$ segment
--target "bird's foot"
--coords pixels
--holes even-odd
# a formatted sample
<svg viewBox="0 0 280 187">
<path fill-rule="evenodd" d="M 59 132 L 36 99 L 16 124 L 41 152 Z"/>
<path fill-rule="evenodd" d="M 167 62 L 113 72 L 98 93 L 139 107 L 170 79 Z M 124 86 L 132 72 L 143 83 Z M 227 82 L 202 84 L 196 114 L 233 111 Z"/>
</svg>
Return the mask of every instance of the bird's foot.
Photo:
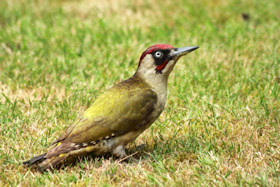
<svg viewBox="0 0 280 187">
<path fill-rule="evenodd" d="M 122 162 L 124 161 L 136 163 L 139 163 L 139 160 L 138 160 L 132 157 L 140 151 L 136 151 L 135 153 L 128 155 L 127 155 L 125 151 L 124 146 L 119 146 L 115 148 L 113 152 L 113 155 L 119 158 L 118 162 Z"/>
<path fill-rule="evenodd" d="M 137 152 L 138 151 L 142 151 L 146 146 L 146 144 L 142 144 L 136 147 Z"/>
</svg>

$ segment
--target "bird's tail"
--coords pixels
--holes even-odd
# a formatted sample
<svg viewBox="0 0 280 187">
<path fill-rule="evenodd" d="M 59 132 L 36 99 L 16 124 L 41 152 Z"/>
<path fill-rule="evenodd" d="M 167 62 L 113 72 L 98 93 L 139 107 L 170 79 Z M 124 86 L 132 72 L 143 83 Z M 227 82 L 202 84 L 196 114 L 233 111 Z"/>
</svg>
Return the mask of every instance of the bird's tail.
<svg viewBox="0 0 280 187">
<path fill-rule="evenodd" d="M 54 147 L 47 151 L 47 153 L 37 156 L 27 161 L 23 162 L 23 164 L 28 166 L 30 167 L 34 167 L 39 170 L 42 171 L 49 169 L 52 170 L 53 168 L 57 168 L 63 164 L 64 163 L 68 162 L 72 162 L 74 157 L 79 156 L 85 155 L 92 152 L 99 150 L 99 147 L 94 144 L 95 145 L 89 145 L 89 143 L 87 143 L 85 147 L 83 144 L 63 143 L 57 143 Z"/>
<path fill-rule="evenodd" d="M 44 171 L 48 169 L 54 169 L 52 168 L 60 166 L 67 156 L 67 154 L 62 154 L 55 156 L 54 156 L 50 158 L 46 158 L 46 153 L 41 155 L 40 155 L 33 158 L 27 161 L 23 162 L 23 165 L 28 165 L 26 166 L 31 167 L 36 169 L 40 171 Z"/>
<path fill-rule="evenodd" d="M 41 162 L 45 160 L 46 158 L 45 157 L 46 153 L 43 154 L 38 156 L 37 156 L 31 159 L 24 162 L 23 161 L 23 165 L 26 165 L 30 167 L 31 166 Z"/>
</svg>

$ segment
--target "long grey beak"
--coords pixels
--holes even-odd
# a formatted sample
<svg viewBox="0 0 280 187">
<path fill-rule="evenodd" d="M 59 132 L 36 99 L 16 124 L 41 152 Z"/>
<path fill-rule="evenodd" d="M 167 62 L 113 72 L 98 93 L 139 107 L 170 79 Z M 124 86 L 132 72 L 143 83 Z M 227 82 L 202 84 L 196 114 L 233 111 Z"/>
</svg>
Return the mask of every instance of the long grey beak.
<svg viewBox="0 0 280 187">
<path fill-rule="evenodd" d="M 175 48 L 174 51 L 169 55 L 173 57 L 176 56 L 180 57 L 187 54 L 188 53 L 189 53 L 199 48 L 199 46 L 188 46 L 190 47 Z"/>
</svg>

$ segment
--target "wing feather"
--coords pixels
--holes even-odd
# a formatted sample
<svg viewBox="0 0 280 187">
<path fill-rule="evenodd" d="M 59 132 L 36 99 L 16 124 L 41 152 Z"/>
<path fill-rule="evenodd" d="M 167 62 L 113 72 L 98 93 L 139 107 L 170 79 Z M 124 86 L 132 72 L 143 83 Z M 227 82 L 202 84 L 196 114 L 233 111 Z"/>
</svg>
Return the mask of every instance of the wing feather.
<svg viewBox="0 0 280 187">
<path fill-rule="evenodd" d="M 147 123 L 148 116 L 151 114 L 157 101 L 156 93 L 153 91 L 145 84 L 133 79 L 129 79 L 113 87 L 96 99 L 92 106 L 86 110 L 85 114 L 80 119 L 76 121 L 67 129 L 63 133 L 54 143 L 62 142 L 65 143 L 80 143 L 94 141 L 112 134 L 113 133 L 119 135 L 132 130 L 137 130 Z"/>
</svg>

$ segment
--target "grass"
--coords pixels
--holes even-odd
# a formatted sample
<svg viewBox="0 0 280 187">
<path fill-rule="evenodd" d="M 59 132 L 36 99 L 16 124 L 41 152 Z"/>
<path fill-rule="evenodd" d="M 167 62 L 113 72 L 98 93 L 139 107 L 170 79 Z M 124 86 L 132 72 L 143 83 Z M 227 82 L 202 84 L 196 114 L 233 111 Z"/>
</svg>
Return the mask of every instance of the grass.
<svg viewBox="0 0 280 187">
<path fill-rule="evenodd" d="M 279 1 L 275 0 L 224 1 L 220 0 L 172 1 L 153 1 L 141 0 L 134 3 L 127 0 L 113 1 L 82 1 L 1 0 L 0 5 L 0 162 L 0 186 L 58 185 L 62 186 L 75 185 L 130 186 L 134 185 L 175 186 L 197 185 L 238 186 L 280 186 L 280 98 L 280 66 Z M 155 123 L 129 147 L 129 152 L 133 153 L 138 145 L 147 144 L 136 156 L 142 160 L 139 164 L 120 163 L 112 158 L 86 158 L 64 169 L 42 174 L 29 170 L 21 165 L 22 161 L 46 151 L 48 145 L 59 136 L 62 131 L 93 102 L 96 97 L 114 84 L 131 76 L 137 68 L 137 62 L 143 50 L 156 43 L 167 43 L 177 47 L 192 45 L 199 45 L 200 49 L 181 59 L 170 76 L 168 87 L 169 91 L 166 109 Z M 250 19 L 243 19 L 241 14 L 248 14 Z"/>
</svg>

